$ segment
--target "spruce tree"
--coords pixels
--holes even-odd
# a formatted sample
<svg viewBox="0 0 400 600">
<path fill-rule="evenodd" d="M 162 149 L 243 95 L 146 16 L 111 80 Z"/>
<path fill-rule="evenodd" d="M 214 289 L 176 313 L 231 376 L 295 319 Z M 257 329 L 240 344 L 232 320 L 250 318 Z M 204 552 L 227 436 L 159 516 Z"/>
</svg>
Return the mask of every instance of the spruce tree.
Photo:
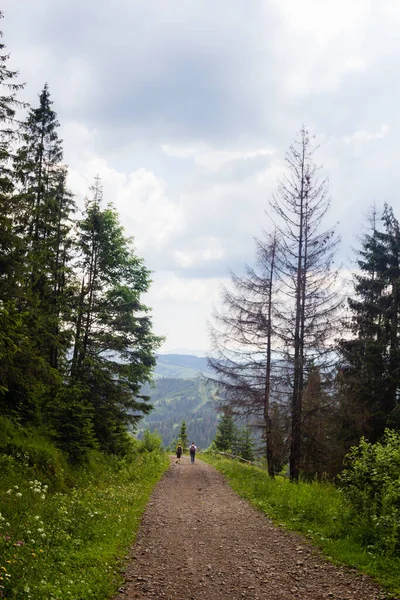
<svg viewBox="0 0 400 600">
<path fill-rule="evenodd" d="M 400 375 L 398 367 L 400 356 L 399 312 L 400 308 L 400 245 L 399 224 L 390 207 L 386 206 L 380 218 L 375 208 L 369 221 L 369 230 L 362 239 L 357 261 L 358 270 L 354 276 L 354 294 L 348 301 L 350 317 L 346 325 L 350 335 L 340 341 L 339 346 L 342 359 L 338 379 L 345 446 L 357 443 L 359 438 L 364 435 L 374 442 L 382 436 L 387 426 L 398 426 L 398 398 L 400 390 Z"/>
<path fill-rule="evenodd" d="M 28 323 L 29 313 L 23 302 L 24 292 L 24 240 L 19 234 L 15 226 L 19 211 L 19 202 L 14 167 L 15 152 L 19 142 L 21 133 L 20 120 L 21 114 L 26 105 L 18 96 L 25 85 L 18 83 L 18 72 L 8 66 L 10 55 L 6 52 L 4 43 L 0 42 L 0 49 L 0 242 L 0 407 L 3 414 L 9 415 L 22 422 L 35 418 L 36 410 L 35 398 L 41 385 L 42 367 L 41 361 L 31 337 Z"/>
<path fill-rule="evenodd" d="M 216 435 L 214 439 L 215 447 L 220 451 L 227 451 L 232 449 L 232 444 L 234 437 L 235 426 L 232 415 L 227 411 L 225 411 L 217 425 Z"/>
<path fill-rule="evenodd" d="M 249 427 L 246 426 L 241 428 L 237 427 L 234 428 L 234 433 L 232 443 L 232 448 L 233 454 L 239 456 L 245 460 L 250 461 L 254 461 L 254 444 Z"/>
<path fill-rule="evenodd" d="M 189 440 L 187 434 L 187 432 L 186 421 L 183 421 L 181 425 L 179 439 L 184 453 L 186 452 L 189 445 Z"/>
<path fill-rule="evenodd" d="M 117 214 L 111 205 L 104 208 L 102 204 L 103 196 L 100 180 L 96 179 L 82 219 L 79 223 L 78 239 L 81 250 L 79 269 L 82 274 L 80 291 L 76 309 L 73 353 L 70 368 L 70 384 L 82 388 L 82 401 L 93 408 L 93 423 L 95 436 L 102 449 L 111 452 L 123 452 L 126 439 L 126 427 L 130 424 L 133 428 L 140 418 L 151 410 L 147 397 L 141 393 L 142 384 L 151 380 L 151 373 L 156 361 L 155 352 L 163 339 L 152 335 L 152 324 L 148 308 L 142 303 L 141 297 L 148 289 L 150 282 L 149 272 L 134 252 L 131 239 L 126 237 Z"/>
<path fill-rule="evenodd" d="M 14 221 L 17 208 L 14 196 L 14 189 L 15 185 L 12 160 L 15 147 L 19 134 L 19 124 L 16 113 L 26 106 L 17 96 L 25 85 L 18 83 L 18 72 L 9 68 L 8 63 L 10 56 L 5 50 L 5 44 L 0 41 L 0 86 L 1 90 L 0 99 L 0 284 L 0 298 L 3 302 L 7 302 L 14 297 L 17 285 L 16 271 L 19 267 L 19 240 L 14 229 Z M 0 20 L 4 15 L 0 10 Z M 0 31 L 0 38 L 4 35 Z"/>
<path fill-rule="evenodd" d="M 51 368 L 57 370 L 60 365 L 60 360 L 67 352 L 70 341 L 66 331 L 66 323 L 70 309 L 67 300 L 72 297 L 68 290 L 73 284 L 71 263 L 72 259 L 71 219 L 75 210 L 74 199 L 66 187 L 67 170 L 63 162 L 62 144 L 58 134 L 59 125 L 56 114 L 53 108 L 47 83 L 39 96 L 39 107 L 31 109 L 27 118 L 23 125 L 23 144 L 19 149 L 15 158 L 15 169 L 19 184 L 19 208 L 16 224 L 25 246 L 25 281 L 26 295 L 31 315 L 31 327 L 40 352 Z"/>
</svg>

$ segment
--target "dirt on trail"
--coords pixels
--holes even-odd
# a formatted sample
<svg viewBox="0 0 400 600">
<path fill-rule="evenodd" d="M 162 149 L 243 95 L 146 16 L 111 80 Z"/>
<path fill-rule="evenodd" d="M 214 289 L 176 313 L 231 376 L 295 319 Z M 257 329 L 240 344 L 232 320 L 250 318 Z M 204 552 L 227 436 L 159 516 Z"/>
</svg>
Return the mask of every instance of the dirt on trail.
<svg viewBox="0 0 400 600">
<path fill-rule="evenodd" d="M 126 581 L 115 600 L 151 599 L 180 600 L 240 600 L 244 598 L 254 600 L 287 600 L 291 599 L 318 600 L 380 600 L 386 597 L 378 586 L 367 577 L 348 570 L 340 569 L 326 562 L 317 550 L 300 536 L 273 525 L 271 521 L 235 494 L 215 469 L 197 459 L 194 464 L 185 456 L 178 465 L 171 456 L 171 466 L 157 486 L 147 507 L 125 575 Z"/>
</svg>

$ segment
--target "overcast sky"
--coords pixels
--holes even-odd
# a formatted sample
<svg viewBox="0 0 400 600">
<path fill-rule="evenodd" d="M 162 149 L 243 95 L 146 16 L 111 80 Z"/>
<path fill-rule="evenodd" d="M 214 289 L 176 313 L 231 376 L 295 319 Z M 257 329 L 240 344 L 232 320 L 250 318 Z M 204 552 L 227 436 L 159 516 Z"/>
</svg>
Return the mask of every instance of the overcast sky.
<svg viewBox="0 0 400 600">
<path fill-rule="evenodd" d="M 390 203 L 400 218 L 399 180 L 400 176 L 400 2 L 396 0 L 128 0 L 2 0 L 3 32 L 12 67 L 20 71 L 20 80 L 28 82 L 23 97 L 35 105 L 42 86 L 47 81 L 59 117 L 72 190 L 81 202 L 97 173 L 103 179 L 105 200 L 115 203 L 128 233 L 134 236 L 137 250 L 153 273 L 153 287 L 146 301 L 153 307 L 155 333 L 168 336 L 162 350 L 208 350 L 207 321 L 230 269 L 239 272 L 245 262 L 252 263 L 254 251 L 253 239 L 268 225 L 265 210 L 284 168 L 284 154 L 303 122 L 316 135 L 321 145 L 317 158 L 329 179 L 332 205 L 325 227 L 337 222 L 342 241 L 338 261 L 348 268 L 369 205 Z"/>
</svg>

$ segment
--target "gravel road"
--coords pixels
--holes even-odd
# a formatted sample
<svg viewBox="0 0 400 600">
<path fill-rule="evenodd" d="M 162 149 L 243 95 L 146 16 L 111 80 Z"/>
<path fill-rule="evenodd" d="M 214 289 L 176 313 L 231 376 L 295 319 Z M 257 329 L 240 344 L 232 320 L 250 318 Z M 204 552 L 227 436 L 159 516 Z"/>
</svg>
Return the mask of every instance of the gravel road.
<svg viewBox="0 0 400 600">
<path fill-rule="evenodd" d="M 302 537 L 275 526 L 264 516 L 235 494 L 216 470 L 199 460 L 191 466 L 189 457 L 184 456 L 178 465 L 171 456 L 171 466 L 157 486 L 145 512 L 136 542 L 133 547 L 125 576 L 126 581 L 115 600 L 151 599 L 180 600 L 223 600 L 227 599 L 276 600 L 302 599 L 306 600 L 380 600 L 385 597 L 378 586 L 367 577 L 348 570 L 340 569 L 326 562 L 314 548 Z"/>
</svg>

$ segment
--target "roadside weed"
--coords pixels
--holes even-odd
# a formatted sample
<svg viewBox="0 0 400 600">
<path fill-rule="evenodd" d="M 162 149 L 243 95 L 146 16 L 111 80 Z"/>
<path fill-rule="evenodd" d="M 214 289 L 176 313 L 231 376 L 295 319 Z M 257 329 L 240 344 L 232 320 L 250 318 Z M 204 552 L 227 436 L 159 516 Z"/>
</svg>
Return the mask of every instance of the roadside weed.
<svg viewBox="0 0 400 600">
<path fill-rule="evenodd" d="M 121 578 L 119 573 L 128 547 L 134 540 L 142 513 L 154 485 L 166 468 L 168 461 L 160 450 L 137 452 L 129 461 L 97 456 L 96 460 L 101 463 L 94 475 L 89 469 L 75 473 L 75 487 L 65 492 L 49 492 L 49 486 L 38 479 L 24 479 L 19 476 L 18 483 L 6 488 L 0 487 L 0 598 L 43 600 L 85 600 L 91 598 L 98 600 L 110 598 L 117 588 Z M 6 479 L 8 484 L 12 478 L 11 472 Z"/>
<path fill-rule="evenodd" d="M 322 549 L 330 560 L 353 568 L 357 568 L 372 576 L 396 598 L 400 598 L 400 558 L 378 552 L 372 548 L 361 545 L 360 541 L 361 537 L 351 504 L 345 494 L 331 483 L 314 481 L 310 483 L 300 482 L 296 484 L 281 476 L 272 479 L 260 469 L 209 453 L 203 453 L 201 458 L 219 470 L 226 478 L 231 487 L 241 496 L 246 499 L 254 506 L 263 512 L 278 525 L 286 527 L 304 534 L 312 540 L 315 545 Z"/>
</svg>

